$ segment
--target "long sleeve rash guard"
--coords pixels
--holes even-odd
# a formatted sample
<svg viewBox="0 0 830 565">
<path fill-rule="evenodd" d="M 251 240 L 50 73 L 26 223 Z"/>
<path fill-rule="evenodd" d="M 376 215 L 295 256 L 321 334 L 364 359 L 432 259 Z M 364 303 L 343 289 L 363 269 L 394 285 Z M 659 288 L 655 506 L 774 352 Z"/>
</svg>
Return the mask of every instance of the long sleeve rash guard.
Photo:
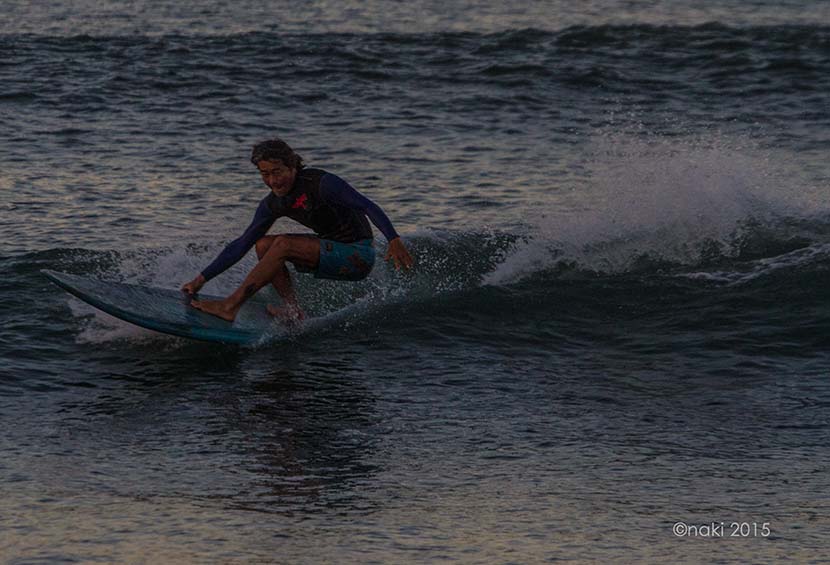
<svg viewBox="0 0 830 565">
<path fill-rule="evenodd" d="M 327 172 L 320 180 L 320 188 L 322 197 L 330 203 L 357 210 L 366 215 L 370 220 L 384 235 L 388 241 L 395 239 L 398 235 L 389 219 L 379 206 L 360 193 L 340 177 Z M 242 259 L 258 240 L 264 236 L 278 218 L 271 211 L 267 203 L 267 196 L 259 204 L 251 223 L 240 237 L 229 243 L 210 265 L 201 272 L 206 281 L 211 279 L 223 272 Z"/>
</svg>

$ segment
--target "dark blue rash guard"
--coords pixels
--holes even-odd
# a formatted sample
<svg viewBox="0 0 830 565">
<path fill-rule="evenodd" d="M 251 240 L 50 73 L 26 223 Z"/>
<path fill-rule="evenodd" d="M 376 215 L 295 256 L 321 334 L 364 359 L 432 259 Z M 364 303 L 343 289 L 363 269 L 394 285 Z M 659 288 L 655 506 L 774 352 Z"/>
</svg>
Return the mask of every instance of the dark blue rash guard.
<svg viewBox="0 0 830 565">
<path fill-rule="evenodd" d="M 268 231 L 277 219 L 283 215 L 274 212 L 274 202 L 277 198 L 272 192 L 260 202 L 251 223 L 240 237 L 231 242 L 202 273 L 206 281 L 215 277 L 229 268 L 241 259 Z M 397 233 L 385 213 L 373 202 L 361 194 L 345 181 L 334 174 L 319 171 L 322 175 L 319 182 L 319 195 L 326 203 L 332 206 L 357 211 L 369 218 L 380 230 L 389 241 L 398 237 Z"/>
</svg>

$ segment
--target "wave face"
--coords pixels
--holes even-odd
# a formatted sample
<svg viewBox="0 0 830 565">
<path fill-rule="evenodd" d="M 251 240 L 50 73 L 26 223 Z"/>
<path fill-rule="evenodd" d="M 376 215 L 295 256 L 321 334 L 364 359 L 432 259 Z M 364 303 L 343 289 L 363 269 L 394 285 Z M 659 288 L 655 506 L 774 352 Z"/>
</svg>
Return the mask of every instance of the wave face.
<svg viewBox="0 0 830 565">
<path fill-rule="evenodd" d="M 402 275 L 382 263 L 366 281 L 348 285 L 296 276 L 299 290 L 312 320 L 301 334 L 315 337 L 331 331 L 339 340 L 353 331 L 389 334 L 427 350 L 436 345 L 476 343 L 483 347 L 496 343 L 505 348 L 539 347 L 549 353 L 578 353 L 587 347 L 637 349 L 663 355 L 711 355 L 731 350 L 736 356 L 760 354 L 770 357 L 811 356 L 824 351 L 828 326 L 826 275 L 830 241 L 830 219 L 797 222 L 788 218 L 777 224 L 746 223 L 736 226 L 726 242 L 699 236 L 665 245 L 666 231 L 639 232 L 615 239 L 593 240 L 581 246 L 547 238 L 545 232 L 527 233 L 433 231 L 408 238 L 419 265 L 413 275 Z M 210 260 L 213 249 L 149 249 L 126 252 L 102 252 L 68 248 L 28 254 L 3 260 L 9 317 L 22 320 L 28 316 L 64 339 L 101 342 L 132 337 L 143 341 L 156 334 L 129 327 L 58 293 L 38 273 L 47 268 L 124 282 L 178 288 L 180 274 Z M 254 264 L 249 257 L 206 288 L 213 295 L 230 293 Z M 76 317 L 52 319 L 53 305 L 33 309 L 25 300 L 33 288 L 52 295 L 48 302 L 69 302 Z M 290 337 L 277 327 L 274 343 Z M 574 344 L 573 335 L 591 336 Z M 269 288 L 263 292 L 273 300 L 277 297 Z"/>
</svg>

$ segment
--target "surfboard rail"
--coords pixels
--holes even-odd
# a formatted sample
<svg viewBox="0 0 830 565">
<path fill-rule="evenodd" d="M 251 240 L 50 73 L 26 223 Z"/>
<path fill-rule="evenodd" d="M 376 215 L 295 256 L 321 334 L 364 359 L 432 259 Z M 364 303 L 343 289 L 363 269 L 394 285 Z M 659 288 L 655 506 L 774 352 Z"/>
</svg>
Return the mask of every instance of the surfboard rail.
<svg viewBox="0 0 830 565">
<path fill-rule="evenodd" d="M 195 296 L 190 296 L 181 291 L 123 283 L 111 282 L 43 269 L 41 273 L 59 287 L 88 304 L 114 317 L 144 328 L 163 333 L 196 340 L 245 345 L 249 345 L 259 342 L 273 324 L 272 318 L 266 313 L 264 304 L 258 301 L 250 301 L 245 304 L 234 322 L 227 321 L 193 308 L 190 303 Z M 202 296 L 201 298 L 212 299 L 217 297 Z"/>
</svg>

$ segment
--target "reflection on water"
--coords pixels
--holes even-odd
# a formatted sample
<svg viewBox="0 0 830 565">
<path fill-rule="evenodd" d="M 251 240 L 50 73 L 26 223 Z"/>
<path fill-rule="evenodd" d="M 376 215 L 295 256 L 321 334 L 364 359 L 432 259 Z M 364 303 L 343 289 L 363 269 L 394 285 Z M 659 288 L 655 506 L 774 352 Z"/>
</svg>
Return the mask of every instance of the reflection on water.
<svg viewBox="0 0 830 565">
<path fill-rule="evenodd" d="M 16 455 L 3 466 L 4 484 L 18 484 L 16 497 L 4 500 L 4 526 L 20 532 L 18 549 L 35 547 L 50 537 L 84 540 L 105 537 L 110 539 L 112 555 L 128 556 L 135 541 L 126 533 L 141 530 L 143 539 L 151 535 L 142 525 L 160 511 L 159 523 L 189 522 L 195 506 L 200 517 L 192 535 L 225 538 L 229 527 L 255 530 L 259 519 L 245 512 L 292 516 L 353 509 L 370 510 L 373 504 L 363 498 L 360 487 L 372 478 L 377 469 L 370 458 L 373 447 L 373 396 L 355 377 L 361 373 L 349 356 L 341 356 L 336 363 L 305 362 L 288 348 L 244 358 L 237 349 L 226 348 L 219 354 L 204 355 L 203 349 L 187 346 L 155 356 L 154 364 L 123 358 L 122 367 L 133 366 L 127 379 L 114 374 L 94 382 L 74 383 L 50 409 L 48 398 L 39 399 L 54 417 L 36 429 L 13 428 L 4 443 L 17 445 Z M 88 361 L 88 367 L 98 362 L 112 363 L 112 356 L 106 353 Z M 72 556 L 71 543 L 59 555 Z M 230 554 L 245 555 L 243 544 Z M 182 376 L 182 365 L 188 366 L 189 375 Z M 26 555 L 49 557 L 40 551 Z M 267 368 L 278 362 L 280 369 Z M 138 552 L 145 542 L 134 546 Z"/>
<path fill-rule="evenodd" d="M 802 424 L 815 407 L 802 406 L 782 415 L 770 403 L 779 384 L 769 377 L 752 383 L 705 379 L 667 357 L 644 358 L 619 351 L 555 356 L 541 349 L 517 362 L 506 343 L 467 351 L 460 363 L 457 347 L 435 347 L 430 356 L 390 335 L 356 349 L 360 336 L 332 332 L 252 350 L 169 341 L 115 342 L 103 350 L 68 344 L 76 353 L 42 364 L 63 376 L 48 393 L 1 397 L 4 426 L 0 483 L 9 490 L 0 500 L 0 527 L 16 534 L 3 540 L 3 554 L 38 559 L 172 560 L 399 561 L 445 558 L 487 562 L 515 555 L 518 560 L 567 557 L 602 561 L 620 553 L 659 562 L 671 559 L 678 547 L 670 528 L 675 521 L 747 520 L 772 523 L 772 538 L 696 547 L 697 556 L 748 559 L 759 543 L 768 543 L 767 555 L 811 555 L 828 529 L 820 501 L 808 495 L 828 486 L 812 447 Z M 775 445 L 758 445 L 758 432 L 777 435 Z M 754 406 L 749 417 L 737 413 L 742 398 Z M 789 390 L 795 399 L 806 391 Z"/>
</svg>

